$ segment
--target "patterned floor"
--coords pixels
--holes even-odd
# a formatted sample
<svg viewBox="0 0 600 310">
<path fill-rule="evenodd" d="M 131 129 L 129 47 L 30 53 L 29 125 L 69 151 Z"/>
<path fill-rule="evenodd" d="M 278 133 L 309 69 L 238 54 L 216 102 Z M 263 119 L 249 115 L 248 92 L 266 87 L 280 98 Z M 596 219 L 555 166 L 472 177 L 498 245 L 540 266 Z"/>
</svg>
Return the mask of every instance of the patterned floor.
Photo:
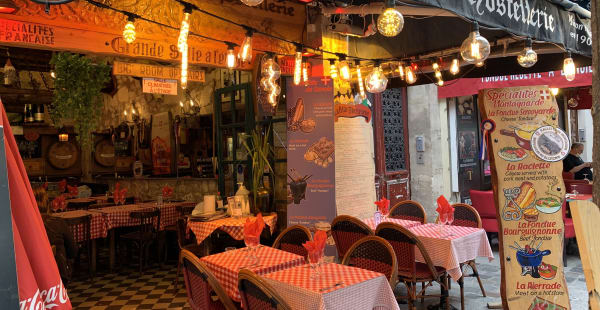
<svg viewBox="0 0 600 310">
<path fill-rule="evenodd" d="M 128 268 L 112 274 L 98 274 L 92 282 L 86 279 L 71 282 L 68 289 L 69 296 L 74 309 L 88 310 L 147 309 L 190 309 L 187 305 L 187 297 L 182 278 L 180 279 L 177 292 L 172 284 L 176 274 L 176 266 L 166 264 L 161 270 L 156 264 L 154 268 L 148 268 L 142 276 L 136 269 Z"/>
</svg>

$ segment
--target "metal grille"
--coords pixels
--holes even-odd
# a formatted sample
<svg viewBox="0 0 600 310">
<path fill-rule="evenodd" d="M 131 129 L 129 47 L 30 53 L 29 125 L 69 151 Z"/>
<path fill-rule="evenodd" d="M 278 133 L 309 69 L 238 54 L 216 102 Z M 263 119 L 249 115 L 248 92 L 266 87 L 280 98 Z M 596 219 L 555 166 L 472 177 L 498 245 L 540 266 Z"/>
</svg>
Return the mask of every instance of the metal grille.
<svg viewBox="0 0 600 310">
<path fill-rule="evenodd" d="M 403 114 L 402 91 L 401 89 L 388 89 L 382 93 L 383 126 L 384 130 L 385 163 L 386 167 L 386 172 L 394 172 L 404 170 L 406 169 L 406 157 L 404 135 L 404 123 Z"/>
</svg>

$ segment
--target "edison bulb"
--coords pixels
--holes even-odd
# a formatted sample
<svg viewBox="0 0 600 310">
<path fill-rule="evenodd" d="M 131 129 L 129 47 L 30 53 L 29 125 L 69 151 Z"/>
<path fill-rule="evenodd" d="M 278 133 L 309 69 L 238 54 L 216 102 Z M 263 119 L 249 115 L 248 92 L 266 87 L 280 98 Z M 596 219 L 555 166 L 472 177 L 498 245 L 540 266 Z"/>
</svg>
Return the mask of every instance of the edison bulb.
<svg viewBox="0 0 600 310">
<path fill-rule="evenodd" d="M 309 78 L 308 71 L 308 65 L 305 61 L 302 65 L 302 71 L 303 81 L 306 86 L 308 83 Z"/>
<path fill-rule="evenodd" d="M 412 84 L 416 82 L 417 79 L 415 74 L 411 66 L 409 65 L 410 66 L 406 66 L 405 79 L 408 84 Z"/>
<path fill-rule="evenodd" d="M 299 85 L 302 79 L 302 52 L 296 52 L 295 57 L 295 63 L 294 68 L 293 81 L 294 85 Z"/>
<path fill-rule="evenodd" d="M 52 78 L 56 78 L 56 74 L 55 71 L 51 70 L 53 71 L 50 71 L 50 75 Z"/>
<path fill-rule="evenodd" d="M 126 43 L 130 44 L 134 42 L 136 38 L 136 35 L 135 26 L 133 22 L 134 21 L 129 20 L 126 24 L 123 31 L 123 37 Z"/>
<path fill-rule="evenodd" d="M 265 0 L 241 0 L 241 2 L 249 6 L 256 6 L 262 3 Z"/>
<path fill-rule="evenodd" d="M 440 77 L 441 79 L 442 75 L 440 71 L 435 71 L 435 77 L 439 79 Z"/>
<path fill-rule="evenodd" d="M 526 47 L 525 49 L 520 52 L 517 56 L 517 60 L 519 64 L 520 65 L 525 68 L 529 68 L 533 66 L 537 61 L 537 53 L 530 47 Z"/>
<path fill-rule="evenodd" d="M 338 72 L 336 66 L 334 62 L 334 60 L 330 60 L 330 65 L 329 63 L 330 71 L 330 77 L 333 79 L 337 79 L 338 77 Z"/>
<path fill-rule="evenodd" d="M 273 58 L 269 58 L 268 60 L 264 62 L 261 68 L 261 71 L 263 75 L 264 76 L 271 79 L 277 79 L 281 76 L 281 71 L 280 67 L 277 63 Z"/>
<path fill-rule="evenodd" d="M 476 65 L 474 66 L 479 67 L 483 67 L 484 65 L 484 61 L 481 61 L 474 64 Z"/>
<path fill-rule="evenodd" d="M 437 62 L 434 62 L 432 65 L 432 69 L 436 71 L 439 70 L 439 66 Z"/>
<path fill-rule="evenodd" d="M 346 81 L 348 81 L 351 79 L 351 75 L 349 66 L 347 62 L 345 61 L 341 61 L 338 63 L 339 69 L 339 74 L 340 78 Z"/>
<path fill-rule="evenodd" d="M 575 78 L 576 74 L 576 70 L 574 62 L 569 52 L 568 57 L 564 59 L 563 70 L 565 77 L 568 81 L 573 81 Z"/>
<path fill-rule="evenodd" d="M 444 81 L 440 79 L 440 81 L 439 79 L 437 84 L 439 85 L 437 86 L 441 86 L 440 87 L 444 85 Z"/>
<path fill-rule="evenodd" d="M 252 58 L 252 35 L 248 34 L 247 34 L 241 46 L 238 54 L 238 58 L 243 62 L 250 62 Z"/>
<path fill-rule="evenodd" d="M 404 79 L 405 76 L 404 67 L 402 63 L 403 62 L 398 62 L 397 66 L 398 66 L 397 68 L 399 76 L 402 79 Z"/>
<path fill-rule="evenodd" d="M 455 58 L 456 59 L 453 59 L 450 69 L 450 73 L 454 75 L 458 74 L 460 69 L 459 64 L 459 60 Z"/>
<path fill-rule="evenodd" d="M 365 79 L 365 87 L 368 92 L 373 93 L 380 93 L 385 90 L 387 86 L 388 80 L 385 76 L 380 66 L 374 68 L 372 72 L 367 75 Z"/>
<path fill-rule="evenodd" d="M 397 35 L 402 31 L 404 24 L 404 20 L 403 16 L 399 11 L 392 7 L 385 9 L 383 13 L 378 16 L 377 23 L 377 27 L 379 32 L 383 35 L 387 37 L 393 37 Z"/>
<path fill-rule="evenodd" d="M 479 34 L 479 27 L 475 25 L 475 30 L 464 40 L 461 46 L 460 52 L 461 56 L 466 62 L 471 63 L 477 63 L 487 59 L 490 53 L 490 45 L 487 39 L 486 39 Z"/>
<path fill-rule="evenodd" d="M 178 39 L 178 48 L 179 52 L 183 52 L 184 49 L 187 49 L 187 41 L 189 33 L 189 21 L 190 13 L 188 12 L 184 12 L 184 13 L 180 29 L 180 33 Z"/>
<path fill-rule="evenodd" d="M 359 92 L 362 99 L 366 98 L 366 96 L 364 86 L 364 82 L 363 80 L 360 66 L 357 66 L 356 69 L 357 78 L 357 82 L 359 87 Z"/>
<path fill-rule="evenodd" d="M 559 88 L 549 88 L 550 92 L 553 96 L 556 96 L 558 94 L 559 90 Z"/>
<path fill-rule="evenodd" d="M 232 69 L 236 67 L 236 56 L 235 56 L 233 47 L 229 47 L 227 51 L 226 60 L 226 64 L 227 68 Z"/>
</svg>

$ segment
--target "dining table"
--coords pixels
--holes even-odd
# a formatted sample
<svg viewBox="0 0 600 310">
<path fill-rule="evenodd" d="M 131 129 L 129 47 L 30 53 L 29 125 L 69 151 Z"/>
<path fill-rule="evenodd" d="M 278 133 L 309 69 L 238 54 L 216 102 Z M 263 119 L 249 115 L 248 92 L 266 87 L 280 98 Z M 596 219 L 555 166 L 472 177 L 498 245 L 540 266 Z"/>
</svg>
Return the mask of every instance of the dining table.
<svg viewBox="0 0 600 310">
<path fill-rule="evenodd" d="M 188 231 L 192 231 L 194 233 L 197 243 L 200 244 L 213 233 L 217 229 L 224 231 L 234 239 L 239 240 L 243 240 L 243 228 L 247 219 L 252 217 L 245 216 L 240 218 L 228 217 L 215 220 L 203 221 L 199 221 L 189 220 L 187 225 Z M 263 215 L 263 220 L 270 230 L 271 234 L 273 234 L 277 223 L 277 213 L 272 213 L 267 215 Z"/>
<path fill-rule="evenodd" d="M 399 309 L 395 296 L 387 278 L 383 274 L 359 268 L 332 263 L 321 263 L 317 269 L 319 273 L 315 276 L 315 270 L 309 265 L 302 265 L 266 274 L 262 277 L 283 297 L 292 309 L 321 310 L 374 309 Z"/>
<path fill-rule="evenodd" d="M 249 257 L 250 253 L 248 247 L 223 252 L 216 254 L 205 256 L 200 259 L 211 271 L 229 296 L 236 302 L 240 302 L 241 298 L 238 288 L 238 276 L 239 270 L 246 268 L 261 276 L 273 272 L 286 269 L 305 264 L 305 257 L 270 247 L 260 245 L 253 250 L 255 255 L 259 259 L 256 261 Z"/>
<path fill-rule="evenodd" d="M 389 222 L 397 224 L 405 228 L 410 228 L 416 226 L 421 225 L 421 222 L 403 219 L 394 218 L 388 217 L 382 217 L 380 223 L 387 222 Z M 362 221 L 366 224 L 374 231 L 376 230 L 377 225 L 374 217 L 370 217 L 370 218 L 363 219 Z"/>
</svg>

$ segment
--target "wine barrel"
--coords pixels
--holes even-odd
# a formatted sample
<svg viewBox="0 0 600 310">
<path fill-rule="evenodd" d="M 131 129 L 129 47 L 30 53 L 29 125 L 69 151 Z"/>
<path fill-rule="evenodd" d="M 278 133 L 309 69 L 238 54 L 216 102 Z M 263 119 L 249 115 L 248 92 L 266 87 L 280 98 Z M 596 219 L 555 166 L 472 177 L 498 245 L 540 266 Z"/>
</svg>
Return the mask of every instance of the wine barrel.
<svg viewBox="0 0 600 310">
<path fill-rule="evenodd" d="M 77 146 L 71 142 L 58 142 L 53 143 L 48 150 L 48 161 L 54 168 L 63 170 L 68 169 L 74 166 L 77 162 L 79 155 L 79 151 Z"/>
<path fill-rule="evenodd" d="M 108 139 L 103 139 L 98 142 L 95 147 L 94 156 L 95 159 L 98 164 L 104 167 L 113 167 L 115 164 L 115 149 L 113 143 Z"/>
</svg>

